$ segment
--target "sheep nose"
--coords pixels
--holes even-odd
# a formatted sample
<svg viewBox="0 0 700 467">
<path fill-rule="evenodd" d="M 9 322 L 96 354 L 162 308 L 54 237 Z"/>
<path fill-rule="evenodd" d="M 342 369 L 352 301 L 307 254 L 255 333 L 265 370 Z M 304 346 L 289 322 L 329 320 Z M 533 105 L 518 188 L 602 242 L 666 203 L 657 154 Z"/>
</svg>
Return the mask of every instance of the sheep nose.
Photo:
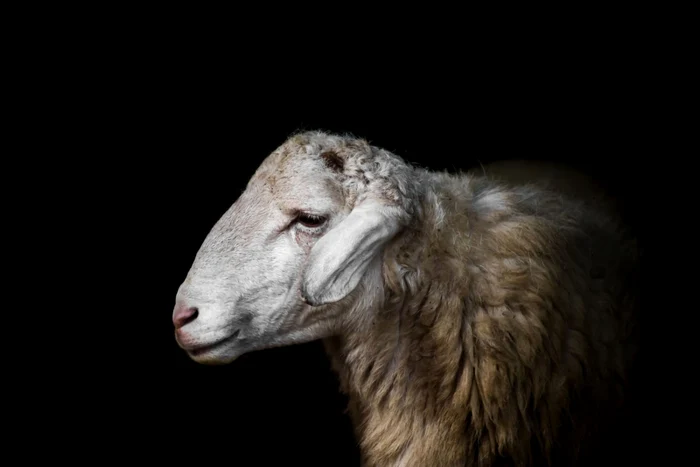
<svg viewBox="0 0 700 467">
<path fill-rule="evenodd" d="M 193 321 L 197 318 L 198 314 L 198 309 L 195 307 L 189 307 L 182 305 L 177 305 L 174 311 L 173 316 L 173 323 L 176 329 L 178 329 Z"/>
</svg>

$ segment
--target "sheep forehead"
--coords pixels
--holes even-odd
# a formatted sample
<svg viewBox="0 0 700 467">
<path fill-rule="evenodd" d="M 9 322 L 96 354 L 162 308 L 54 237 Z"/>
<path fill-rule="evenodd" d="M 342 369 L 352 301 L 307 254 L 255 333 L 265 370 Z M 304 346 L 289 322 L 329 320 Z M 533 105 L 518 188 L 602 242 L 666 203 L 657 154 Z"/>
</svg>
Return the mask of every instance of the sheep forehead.
<svg viewBox="0 0 700 467">
<path fill-rule="evenodd" d="M 340 185 L 332 181 L 341 182 L 361 160 L 371 155 L 371 148 L 364 140 L 318 132 L 307 132 L 291 137 L 265 159 L 248 184 L 249 189 L 256 190 L 263 188 L 275 197 L 293 196 L 306 197 L 316 197 L 320 194 L 336 198 L 340 195 Z M 343 174 L 336 173 L 325 165 L 319 154 L 332 151 L 343 156 L 349 170 L 345 170 Z"/>
<path fill-rule="evenodd" d="M 262 167 L 263 171 L 277 171 L 293 169 L 301 162 L 313 160 L 322 166 L 319 156 L 322 152 L 332 151 L 343 155 L 346 160 L 352 164 L 357 155 L 371 155 L 371 147 L 366 141 L 348 136 L 342 136 L 319 132 L 307 132 L 290 137 L 265 160 Z"/>
</svg>

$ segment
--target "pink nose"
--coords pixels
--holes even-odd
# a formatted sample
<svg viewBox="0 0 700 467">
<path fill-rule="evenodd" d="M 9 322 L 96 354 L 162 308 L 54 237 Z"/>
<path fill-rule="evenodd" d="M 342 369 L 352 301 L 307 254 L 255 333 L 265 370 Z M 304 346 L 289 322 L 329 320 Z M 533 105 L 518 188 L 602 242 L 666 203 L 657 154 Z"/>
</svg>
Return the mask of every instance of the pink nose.
<svg viewBox="0 0 700 467">
<path fill-rule="evenodd" d="M 177 305 L 175 310 L 173 314 L 173 323 L 176 329 L 178 329 L 193 321 L 197 318 L 198 314 L 198 309 L 195 307 L 189 307 L 181 305 Z"/>
</svg>

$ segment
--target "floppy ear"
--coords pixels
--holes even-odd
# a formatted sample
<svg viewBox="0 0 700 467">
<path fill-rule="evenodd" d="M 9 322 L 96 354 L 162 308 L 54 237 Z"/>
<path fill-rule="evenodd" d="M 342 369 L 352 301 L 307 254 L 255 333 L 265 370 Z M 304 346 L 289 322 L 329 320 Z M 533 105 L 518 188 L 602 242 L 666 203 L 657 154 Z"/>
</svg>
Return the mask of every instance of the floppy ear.
<svg viewBox="0 0 700 467">
<path fill-rule="evenodd" d="M 319 240 L 311 250 L 307 266 L 305 270 L 301 289 L 303 298 L 310 304 L 316 306 L 341 300 L 356 288 L 371 262 L 379 254 L 386 243 L 398 233 L 402 226 L 402 211 L 397 207 L 385 205 L 374 199 L 367 199 L 356 206 L 347 217 Z"/>
</svg>

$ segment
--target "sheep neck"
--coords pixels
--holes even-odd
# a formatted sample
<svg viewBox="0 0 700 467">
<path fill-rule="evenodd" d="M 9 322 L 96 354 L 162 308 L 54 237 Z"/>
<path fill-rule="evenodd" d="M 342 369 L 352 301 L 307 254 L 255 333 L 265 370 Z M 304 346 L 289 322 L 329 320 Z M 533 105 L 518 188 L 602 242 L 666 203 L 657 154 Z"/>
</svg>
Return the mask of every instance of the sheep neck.
<svg viewBox="0 0 700 467">
<path fill-rule="evenodd" d="M 462 378 L 468 370 L 466 341 L 470 336 L 462 299 L 466 285 L 464 267 L 457 259 L 461 256 L 455 249 L 465 247 L 440 234 L 443 228 L 465 229 L 448 223 L 467 223 L 466 216 L 445 217 L 444 204 L 458 198 L 426 189 L 415 225 L 428 228 L 409 227 L 385 251 L 381 272 L 385 290 L 371 297 L 365 297 L 349 315 L 353 317 L 338 336 L 326 340 L 325 344 L 344 391 L 350 398 L 349 408 L 363 452 L 376 459 L 394 459 L 397 465 L 410 457 L 412 466 L 416 458 L 444 459 L 444 466 L 460 460 L 451 458 L 457 450 L 445 449 L 440 455 L 440 442 L 429 449 L 423 440 L 442 440 L 465 444 L 464 421 L 467 417 L 471 378 Z"/>
</svg>

